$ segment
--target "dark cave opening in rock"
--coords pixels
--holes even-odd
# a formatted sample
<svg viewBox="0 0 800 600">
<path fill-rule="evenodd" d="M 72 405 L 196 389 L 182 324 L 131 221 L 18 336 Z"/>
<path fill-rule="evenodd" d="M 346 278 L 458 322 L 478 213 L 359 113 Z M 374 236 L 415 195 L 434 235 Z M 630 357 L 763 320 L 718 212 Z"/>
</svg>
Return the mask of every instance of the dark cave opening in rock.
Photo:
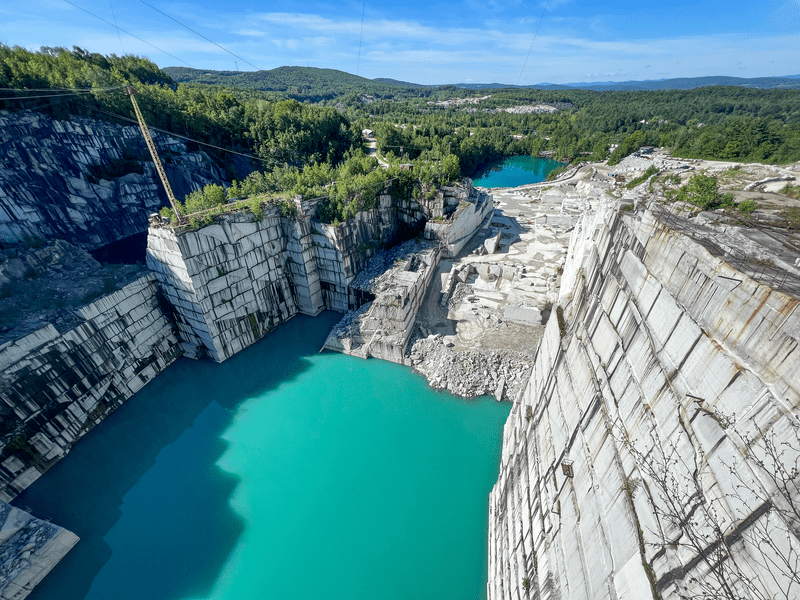
<svg viewBox="0 0 800 600">
<path fill-rule="evenodd" d="M 98 261 L 103 264 L 144 264 L 145 260 L 147 243 L 147 231 L 143 231 L 126 237 L 111 243 L 90 251 L 90 254 Z"/>
</svg>

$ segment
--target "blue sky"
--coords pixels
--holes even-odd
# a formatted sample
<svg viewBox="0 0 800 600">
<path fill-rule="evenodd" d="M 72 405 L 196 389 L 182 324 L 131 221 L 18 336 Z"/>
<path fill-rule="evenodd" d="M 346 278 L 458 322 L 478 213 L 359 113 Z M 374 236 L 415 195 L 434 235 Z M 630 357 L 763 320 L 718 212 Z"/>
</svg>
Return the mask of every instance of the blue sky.
<svg viewBox="0 0 800 600">
<path fill-rule="evenodd" d="M 604 0 L 506 0 L 407 1 L 402 3 L 342 0 L 338 2 L 209 0 L 184 2 L 146 0 L 150 4 L 263 70 L 293 64 L 338 69 L 371 78 L 386 77 L 421 83 L 495 82 L 516 84 L 638 80 L 715 75 L 750 77 L 800 74 L 800 0 Z M 207 69 L 236 70 L 254 69 L 137 0 L 69 0 L 75 4 L 175 56 L 183 63 L 83 12 L 62 0 L 4 0 L 0 6 L 0 42 L 35 49 L 41 46 L 77 46 L 100 53 L 133 53 L 146 56 L 161 66 L 190 66 Z"/>
</svg>

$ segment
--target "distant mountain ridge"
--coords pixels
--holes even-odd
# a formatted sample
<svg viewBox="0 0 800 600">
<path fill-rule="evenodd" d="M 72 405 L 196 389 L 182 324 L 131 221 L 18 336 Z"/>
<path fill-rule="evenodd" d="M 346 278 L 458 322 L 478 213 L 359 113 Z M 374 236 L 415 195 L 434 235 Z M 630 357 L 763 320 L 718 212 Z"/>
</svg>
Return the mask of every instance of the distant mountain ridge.
<svg viewBox="0 0 800 600">
<path fill-rule="evenodd" d="M 579 89 L 599 91 L 633 91 L 684 90 L 712 86 L 734 86 L 764 89 L 800 89 L 800 75 L 748 78 L 717 76 L 617 82 L 583 82 L 563 84 L 542 83 L 522 86 L 498 83 L 462 83 L 435 85 L 425 85 L 388 78 L 369 79 L 338 70 L 312 67 L 285 66 L 265 71 L 221 71 L 194 69 L 183 67 L 167 67 L 162 69 L 178 82 L 212 84 L 269 91 L 284 92 L 310 98 L 328 98 L 350 91 L 377 93 L 395 91 L 401 88 L 407 90 L 431 90 L 447 86 L 465 89 L 480 89 L 525 88 L 559 90 Z"/>
<path fill-rule="evenodd" d="M 286 66 L 270 70 L 254 71 L 225 71 L 205 70 L 182 67 L 167 67 L 162 70 L 178 82 L 220 85 L 227 87 L 276 92 L 283 92 L 299 99 L 317 100 L 328 99 L 350 92 L 365 93 L 382 93 L 395 92 L 399 89 L 411 90 L 429 87 L 388 79 L 373 80 L 337 70 L 312 67 Z"/>
<path fill-rule="evenodd" d="M 424 87 L 439 87 L 437 86 L 429 86 L 422 84 L 412 83 L 398 80 L 390 78 L 376 78 L 371 81 L 373 81 L 393 85 L 405 87 L 423 88 Z"/>
<path fill-rule="evenodd" d="M 583 89 L 597 91 L 645 91 L 668 90 L 684 90 L 702 87 L 719 86 L 733 86 L 766 89 L 800 89 L 800 75 L 789 75 L 777 77 L 744 78 L 725 76 L 711 76 L 687 78 L 615 82 L 587 82 L 560 84 L 542 83 L 522 86 L 493 83 L 489 84 L 465 83 L 453 84 L 457 87 L 467 89 L 518 88 L 530 88 L 556 90 Z"/>
</svg>

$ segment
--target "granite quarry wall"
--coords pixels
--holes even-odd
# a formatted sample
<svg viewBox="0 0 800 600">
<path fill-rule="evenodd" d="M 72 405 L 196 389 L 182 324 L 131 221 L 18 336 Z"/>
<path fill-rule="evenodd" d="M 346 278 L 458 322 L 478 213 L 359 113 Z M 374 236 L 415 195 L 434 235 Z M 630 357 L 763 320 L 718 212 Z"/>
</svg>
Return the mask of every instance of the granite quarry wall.
<svg viewBox="0 0 800 600">
<path fill-rule="evenodd" d="M 319 223 L 303 211 L 308 208 L 299 202 L 296 216 L 283 216 L 275 205 L 267 206 L 263 218 L 257 220 L 248 210 L 219 216 L 213 224 L 196 230 L 180 231 L 154 220 L 149 232 L 147 265 L 156 273 L 169 304 L 173 306 L 179 334 L 186 354 L 193 357 L 208 356 L 219 363 L 253 343 L 276 326 L 299 313 L 315 316 L 325 309 L 344 311 L 361 306 L 363 299 L 349 288 L 350 283 L 371 257 L 425 220 L 423 209 L 416 201 L 396 200 L 386 193 L 380 197 L 380 208 L 358 213 L 354 219 L 336 226 Z"/>
<path fill-rule="evenodd" d="M 303 266 L 302 257 L 292 270 L 281 218 L 274 209 L 260 222 L 252 222 L 243 214 L 233 215 L 207 227 L 181 234 L 168 227 L 151 227 L 148 237 L 147 263 L 156 275 L 168 302 L 173 308 L 179 334 L 185 353 L 192 357 L 208 356 L 219 363 L 262 337 L 266 331 L 297 314 L 302 304 L 308 311 L 319 297 L 318 283 L 313 294 L 306 285 L 301 298 L 292 293 L 293 277 Z"/>
<path fill-rule="evenodd" d="M 0 242 L 14 242 L 29 238 L 62 239 L 85 249 L 92 249 L 146 230 L 148 215 L 168 203 L 137 126 L 122 126 L 87 118 L 76 117 L 63 121 L 40 113 L 0 111 L 0 143 L 3 159 L 0 163 Z M 185 142 L 154 131 L 154 137 L 176 197 L 182 198 L 188 193 L 210 183 L 220 183 L 226 176 L 204 152 L 187 152 Z M 142 174 L 132 172 L 119 178 L 104 174 L 105 167 L 126 159 L 142 170 Z"/>
<path fill-rule="evenodd" d="M 257 220 L 249 210 L 218 216 L 214 224 L 195 230 L 174 229 L 155 218 L 149 231 L 147 265 L 156 273 L 169 304 L 173 306 L 179 334 L 186 354 L 192 357 L 206 356 L 221 362 L 261 338 L 264 334 L 298 313 L 314 316 L 326 309 L 341 311 L 355 310 L 373 299 L 375 294 L 351 285 L 373 256 L 415 231 L 421 231 L 429 215 L 457 215 L 453 222 L 457 236 L 447 248 L 461 247 L 491 211 L 491 199 L 475 193 L 469 180 L 440 189 L 430 199 L 398 199 L 387 193 L 380 195 L 378 208 L 357 213 L 354 219 L 334 226 L 314 220 L 315 207 L 296 199 L 297 215 L 284 216 L 274 204 L 267 207 L 263 218 Z M 413 297 L 411 313 L 407 304 L 401 317 L 388 319 L 402 331 L 402 342 L 385 340 L 385 351 L 378 350 L 382 343 L 375 340 L 372 350 L 401 363 L 413 320 L 439 258 L 438 250 L 423 260 L 424 270 L 406 269 L 403 297 Z"/>
<path fill-rule="evenodd" d="M 0 500 L 9 501 L 34 481 L 51 465 L 68 453 L 74 443 L 109 413 L 140 389 L 182 353 L 173 328 L 169 309 L 161 299 L 154 274 L 149 273 L 119 290 L 80 308 L 77 325 L 60 332 L 51 323 L 26 336 L 0 346 L 0 407 L 5 435 L 0 450 Z"/>
<path fill-rule="evenodd" d="M 690 239 L 667 228 L 643 210 L 623 218 L 609 208 L 585 215 L 573 234 L 561 289 L 562 320 L 554 310 L 536 356 L 531 380 L 505 425 L 500 475 L 490 497 L 489 569 L 488 597 L 492 600 L 511 598 L 797 598 L 800 542 L 799 486 L 796 466 L 800 456 L 800 435 L 796 415 L 800 402 L 799 301 L 743 275 Z"/>
<path fill-rule="evenodd" d="M 494 211 L 492 196 L 474 189 L 469 179 L 469 184 L 458 188 L 446 188 L 447 197 L 445 203 L 454 211 L 449 214 L 449 219 L 440 221 L 433 220 L 426 222 L 424 234 L 425 239 L 434 240 L 441 244 L 445 257 L 454 257 L 460 252 L 482 224 Z"/>
</svg>

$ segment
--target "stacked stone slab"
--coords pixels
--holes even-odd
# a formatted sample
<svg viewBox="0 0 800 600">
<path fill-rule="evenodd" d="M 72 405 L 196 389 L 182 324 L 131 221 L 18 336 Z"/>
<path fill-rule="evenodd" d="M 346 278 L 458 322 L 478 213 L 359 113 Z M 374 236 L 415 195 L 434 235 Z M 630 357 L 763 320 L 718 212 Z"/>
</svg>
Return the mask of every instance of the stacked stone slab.
<svg viewBox="0 0 800 600">
<path fill-rule="evenodd" d="M 0 398 L 8 419 L 15 419 L 15 425 L 3 438 L 0 457 L 0 500 L 10 500 L 34 481 L 50 466 L 68 452 L 74 443 L 96 424 L 142 387 L 179 356 L 181 350 L 169 317 L 160 298 L 155 275 L 149 273 L 117 291 L 80 308 L 77 325 L 61 333 L 51 324 L 17 340 L 0 346 Z"/>
<path fill-rule="evenodd" d="M 13 243 L 27 238 L 62 239 L 86 249 L 92 249 L 146 230 L 148 215 L 168 203 L 137 126 L 124 127 L 79 116 L 64 122 L 39 113 L 0 111 L 0 211 L 0 240 Z M 162 134 L 155 134 L 155 140 L 163 157 L 167 174 L 177 198 L 210 183 L 221 183 L 225 175 L 204 152 L 188 153 L 185 142 Z M 107 165 L 126 156 L 140 156 L 144 174 L 131 173 L 122 177 L 96 180 L 91 177 L 90 167 Z"/>
<path fill-rule="evenodd" d="M 490 497 L 489 570 L 488 597 L 492 600 L 526 598 L 616 599 L 667 598 L 785 598 L 798 597 L 798 499 L 796 464 L 800 451 L 797 421 L 800 402 L 799 300 L 747 277 L 684 236 L 663 226 L 646 211 L 620 218 L 611 207 L 585 216 L 574 233 L 562 284 L 563 319 L 554 311 L 537 354 L 530 382 L 504 427 L 501 472 Z"/>
<path fill-rule="evenodd" d="M 23 600 L 33 588 L 78 541 L 78 537 L 71 532 L 51 523 L 35 518 L 23 511 L 0 501 L 0 600 Z"/>
</svg>

